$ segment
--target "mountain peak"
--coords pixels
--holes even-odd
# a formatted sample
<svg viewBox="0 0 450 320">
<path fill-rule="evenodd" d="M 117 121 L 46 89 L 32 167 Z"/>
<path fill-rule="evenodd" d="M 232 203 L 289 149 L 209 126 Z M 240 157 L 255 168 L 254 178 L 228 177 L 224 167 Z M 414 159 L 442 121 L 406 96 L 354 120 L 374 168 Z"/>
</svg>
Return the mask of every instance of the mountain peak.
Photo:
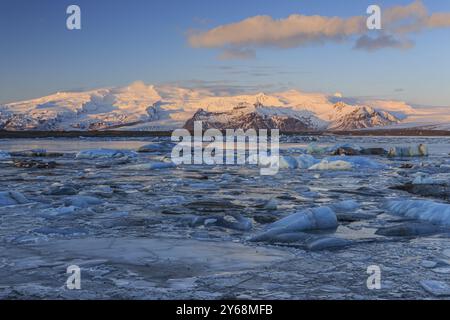
<svg viewBox="0 0 450 320">
<path fill-rule="evenodd" d="M 12 103 L 0 106 L 0 130 L 95 130 L 123 128 L 129 130 L 151 130 L 156 127 L 160 130 L 170 130 L 182 127 L 195 116 L 202 117 L 206 121 L 214 121 L 216 126 L 233 125 L 230 119 L 245 127 L 260 126 L 267 128 L 274 126 L 286 129 L 307 130 L 331 129 L 336 130 L 348 130 L 395 124 L 421 114 L 404 102 L 395 101 L 391 103 L 381 100 L 374 100 L 367 103 L 349 98 L 341 98 L 337 95 L 331 96 L 319 93 L 308 93 L 295 90 L 273 93 L 260 92 L 253 95 L 246 94 L 242 95 L 216 96 L 204 90 L 188 89 L 169 85 L 161 86 L 148 85 L 140 80 L 123 87 L 107 88 L 76 92 L 58 92 L 52 95 L 31 100 Z"/>
</svg>

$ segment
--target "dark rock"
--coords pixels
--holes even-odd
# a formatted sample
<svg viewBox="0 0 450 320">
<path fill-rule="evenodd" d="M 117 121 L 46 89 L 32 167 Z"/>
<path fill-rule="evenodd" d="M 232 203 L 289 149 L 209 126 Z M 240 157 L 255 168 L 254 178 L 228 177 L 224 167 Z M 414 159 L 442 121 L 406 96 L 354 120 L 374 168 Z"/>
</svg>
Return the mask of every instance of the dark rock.
<svg viewBox="0 0 450 320">
<path fill-rule="evenodd" d="M 349 155 L 347 156 L 359 155 L 360 153 L 361 152 L 357 150 L 350 147 L 348 147 L 342 146 L 344 147 L 339 147 L 335 150 L 331 152 L 331 155 Z"/>
<path fill-rule="evenodd" d="M 13 160 L 14 164 L 15 167 L 20 168 L 26 168 L 45 169 L 52 169 L 56 167 L 57 163 L 53 161 L 47 162 L 35 160 Z"/>
<path fill-rule="evenodd" d="M 360 151 L 360 153 L 363 155 L 387 155 L 388 153 L 388 151 L 382 148 L 365 148 Z"/>
</svg>

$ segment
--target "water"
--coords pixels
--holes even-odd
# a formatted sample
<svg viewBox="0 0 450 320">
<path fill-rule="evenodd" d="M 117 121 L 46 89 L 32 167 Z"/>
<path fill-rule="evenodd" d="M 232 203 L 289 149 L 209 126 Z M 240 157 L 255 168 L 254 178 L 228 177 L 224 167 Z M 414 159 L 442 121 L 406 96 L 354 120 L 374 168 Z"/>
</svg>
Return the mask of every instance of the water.
<svg viewBox="0 0 450 320">
<path fill-rule="evenodd" d="M 54 152 L 77 152 L 81 150 L 101 148 L 119 149 L 134 150 L 150 142 L 165 140 L 170 138 L 84 138 L 80 139 L 72 138 L 58 138 L 26 139 L 0 139 L 0 150 L 9 151 L 15 151 L 35 149 L 43 149 Z M 363 147 L 382 147 L 386 148 L 411 144 L 418 144 L 423 143 L 428 146 L 430 154 L 441 156 L 450 154 L 450 138 L 446 137 L 318 137 L 319 141 L 315 142 L 318 146 L 328 147 L 340 143 L 345 143 L 354 144 Z M 280 142 L 280 149 L 297 148 L 306 148 L 310 142 L 299 142 L 293 143 L 288 141 L 299 137 L 288 137 L 286 142 Z"/>
<path fill-rule="evenodd" d="M 361 298 L 426 298 L 430 295 L 420 287 L 420 281 L 429 279 L 448 281 L 448 275 L 422 266 L 424 261 L 449 261 L 442 252 L 450 246 L 449 233 L 445 230 L 434 234 L 395 238 L 375 234 L 378 229 L 410 222 L 385 210 L 384 203 L 389 199 L 425 199 L 438 202 L 449 202 L 443 198 L 413 194 L 391 187 L 412 181 L 420 172 L 436 179 L 450 181 L 450 140 L 442 137 L 317 137 L 315 143 L 320 146 L 349 143 L 364 147 L 384 147 L 427 144 L 431 156 L 422 158 L 392 159 L 382 156 L 369 156 L 370 160 L 386 165 L 385 169 L 363 168 L 341 171 L 314 171 L 298 169 L 284 169 L 274 176 L 261 176 L 257 166 L 185 165 L 157 170 L 138 166 L 167 160 L 171 150 L 166 148 L 157 153 L 141 153 L 134 159 L 76 159 L 74 154 L 82 150 L 101 148 L 135 150 L 144 144 L 169 138 L 0 139 L 0 150 L 11 151 L 38 149 L 67 154 L 57 158 L 19 158 L 0 160 L 0 192 L 18 191 L 29 201 L 0 207 L 0 297 L 89 298 L 132 298 L 187 299 L 192 298 L 213 299 L 227 296 L 233 284 L 233 294 L 262 299 Z M 351 245 L 336 250 L 310 251 L 306 239 L 292 242 L 249 242 L 250 238 L 263 232 L 269 223 L 305 209 L 336 204 L 346 200 L 354 200 L 360 207 L 337 212 L 339 223 L 338 229 L 308 234 L 310 240 L 334 237 L 351 241 Z M 369 291 L 365 286 L 367 266 L 380 265 L 389 286 L 389 290 Z M 80 265 L 84 273 L 82 287 L 86 289 L 76 293 L 63 289 L 66 278 L 65 268 L 72 264 Z M 281 140 L 281 154 L 296 155 L 310 143 L 303 137 L 290 136 Z M 22 166 L 29 163 L 55 162 L 55 167 L 50 169 Z M 98 202 L 83 204 L 83 197 L 94 197 Z M 241 221 L 251 222 L 251 229 L 242 228 Z M 277 204 L 269 208 L 264 205 L 271 199 Z M 319 160 L 327 155 L 315 155 Z"/>
</svg>

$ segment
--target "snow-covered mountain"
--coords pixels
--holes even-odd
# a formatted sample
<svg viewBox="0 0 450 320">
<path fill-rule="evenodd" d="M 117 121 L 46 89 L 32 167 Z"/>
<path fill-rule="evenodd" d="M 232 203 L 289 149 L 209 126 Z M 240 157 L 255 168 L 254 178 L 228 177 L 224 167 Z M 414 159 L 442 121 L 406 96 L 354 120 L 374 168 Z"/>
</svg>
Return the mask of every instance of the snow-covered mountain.
<svg viewBox="0 0 450 320">
<path fill-rule="evenodd" d="M 439 119 L 450 120 L 449 111 L 443 109 L 434 113 L 429 110 L 418 110 L 403 102 L 378 100 L 368 101 L 357 101 L 344 98 L 340 95 L 329 96 L 321 93 L 307 93 L 294 90 L 268 94 L 263 93 L 242 95 L 218 96 L 211 92 L 203 89 L 196 90 L 170 86 L 159 86 L 147 85 L 141 82 L 136 82 L 126 87 L 106 88 L 81 92 L 61 92 L 41 98 L 7 104 L 0 106 L 0 130 L 170 130 L 183 127 L 190 128 L 195 120 L 202 120 L 205 128 L 257 128 L 278 128 L 283 131 L 346 130 L 403 125 L 411 120 L 416 121 L 422 116 L 428 120 Z"/>
</svg>

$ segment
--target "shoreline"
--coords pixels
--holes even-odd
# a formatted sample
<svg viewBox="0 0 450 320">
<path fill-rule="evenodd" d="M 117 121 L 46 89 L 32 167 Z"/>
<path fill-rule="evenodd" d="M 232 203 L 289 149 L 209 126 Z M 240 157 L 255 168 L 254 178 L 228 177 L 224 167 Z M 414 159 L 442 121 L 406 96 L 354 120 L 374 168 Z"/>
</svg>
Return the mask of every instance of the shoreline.
<svg viewBox="0 0 450 320">
<path fill-rule="evenodd" d="M 120 131 L 116 130 L 100 131 L 4 131 L 0 130 L 0 139 L 5 139 L 12 138 L 16 139 L 43 138 L 79 138 L 83 137 L 90 138 L 101 137 L 108 138 L 115 138 L 128 137 L 132 138 L 147 137 L 170 137 L 173 131 Z M 440 130 L 401 129 L 380 129 L 378 130 L 366 130 L 344 131 L 320 131 L 298 132 L 280 132 L 280 135 L 319 136 L 388 136 L 409 137 L 421 136 L 428 137 L 441 137 L 450 136 L 450 131 Z"/>
</svg>

